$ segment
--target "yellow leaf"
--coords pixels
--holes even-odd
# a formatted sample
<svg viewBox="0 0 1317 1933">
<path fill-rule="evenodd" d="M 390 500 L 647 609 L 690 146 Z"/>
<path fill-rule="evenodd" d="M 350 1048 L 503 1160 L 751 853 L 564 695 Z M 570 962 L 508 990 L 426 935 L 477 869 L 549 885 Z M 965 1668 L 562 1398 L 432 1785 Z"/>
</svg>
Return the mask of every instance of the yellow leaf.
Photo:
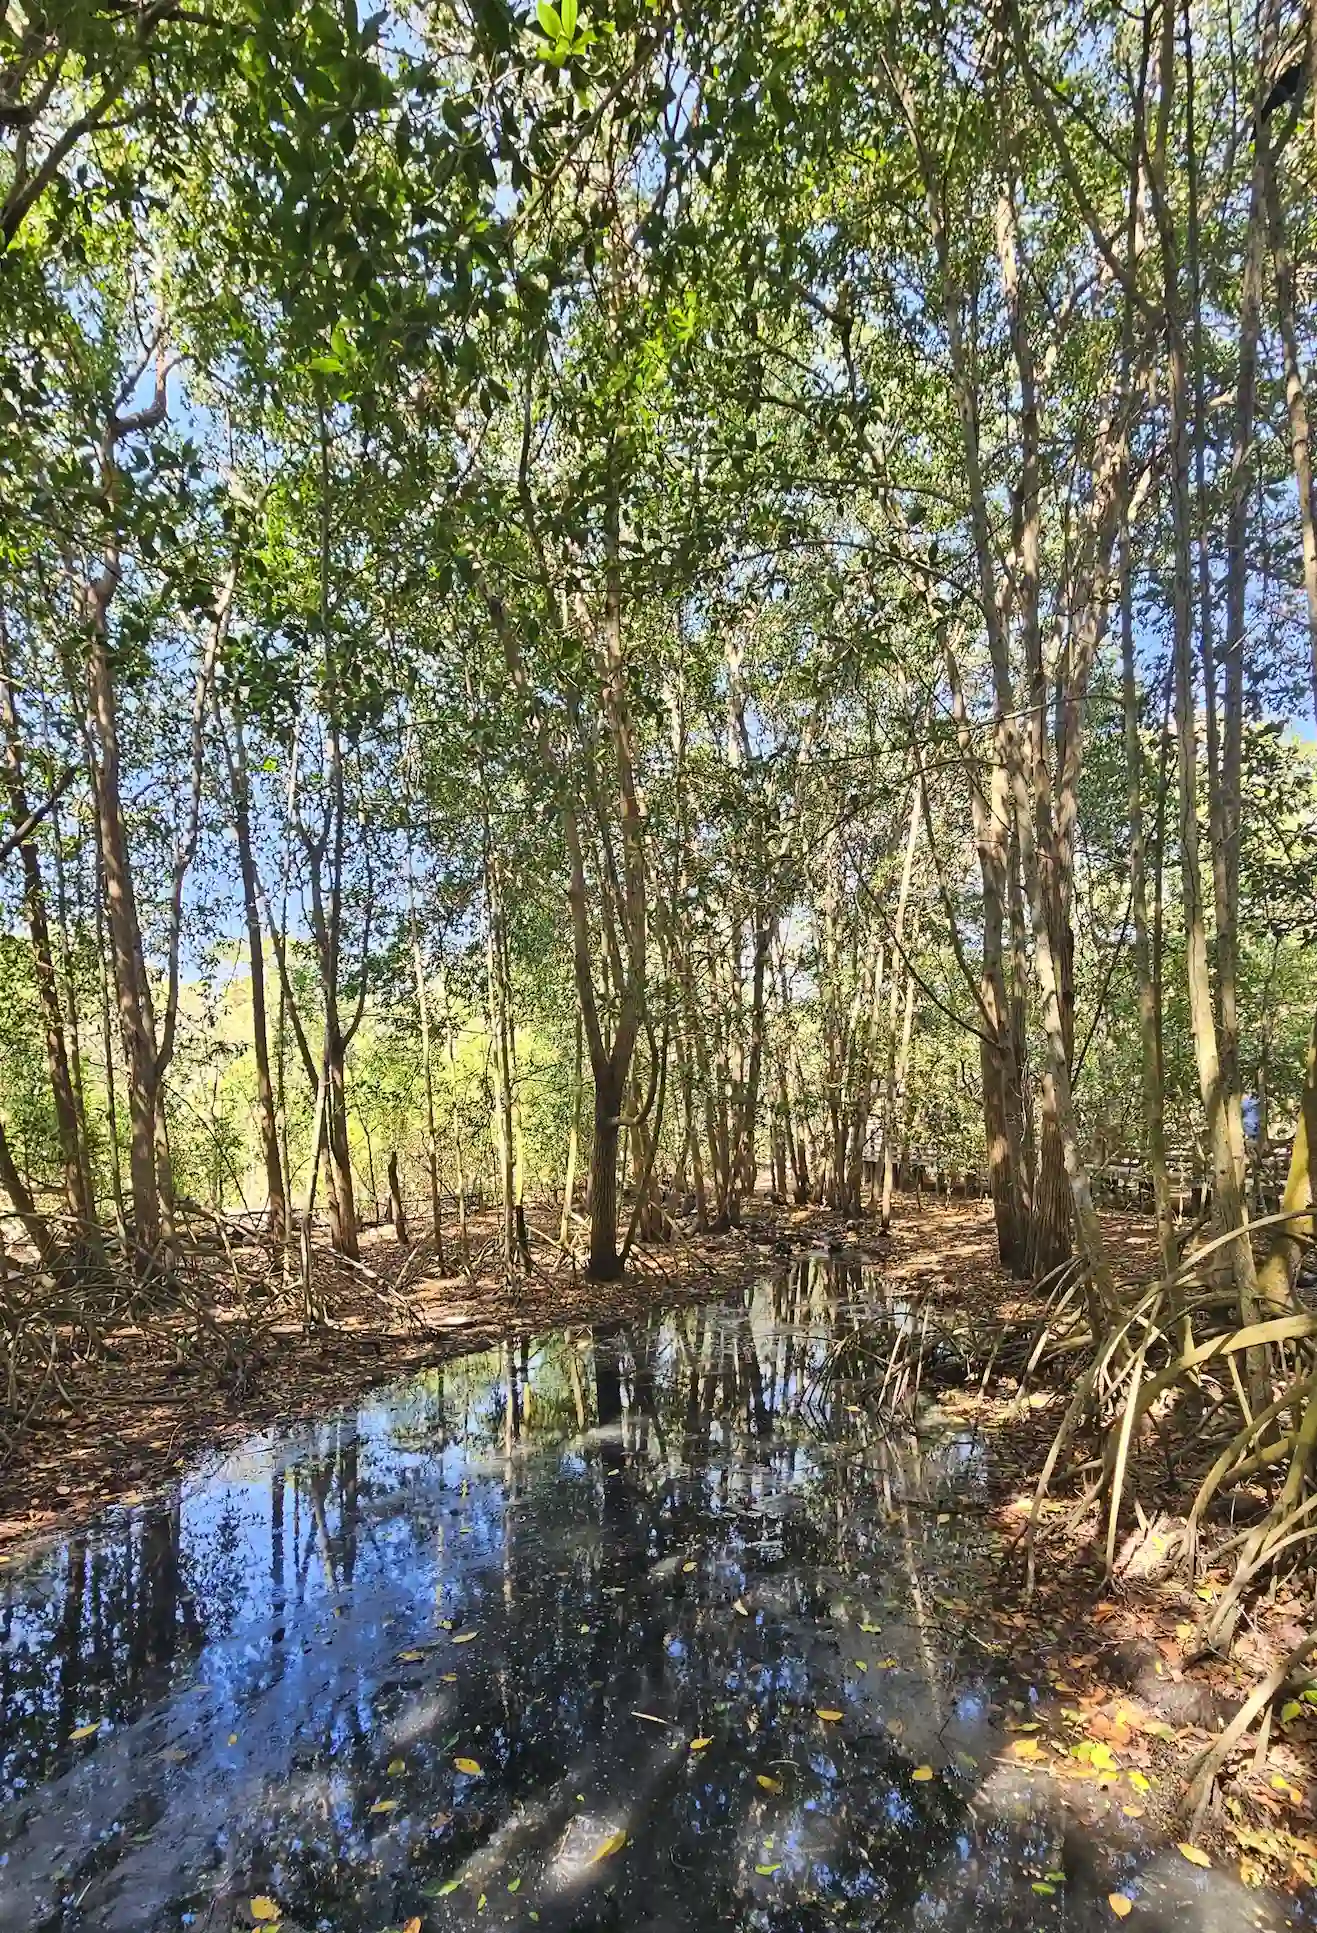
<svg viewBox="0 0 1317 1933">
<path fill-rule="evenodd" d="M 706 1749 L 713 1741 L 711 1737 L 698 1737 L 690 1741 L 689 1749 L 693 1753 L 700 1752 Z"/>
<path fill-rule="evenodd" d="M 454 1634 L 452 1641 L 455 1644 L 464 1644 L 473 1641 L 478 1634 L 473 1630 Z"/>
<path fill-rule="evenodd" d="M 399 1776 L 406 1771 L 405 1761 L 398 1756 L 389 1762 L 387 1768 L 387 1776 Z"/>
<path fill-rule="evenodd" d="M 281 1917 L 281 1907 L 272 1897 L 265 1895 L 256 1895 L 249 1900 L 249 1910 L 253 1919 L 259 1923 L 268 1924 L 276 1923 Z"/>
<path fill-rule="evenodd" d="M 76 1742 L 88 1738 L 99 1731 L 103 1722 L 101 1719 L 79 1727 L 69 1733 L 69 1741 Z"/>
<path fill-rule="evenodd" d="M 482 1775 L 482 1769 L 478 1761 L 466 1756 L 460 1756 L 455 1758 L 453 1762 L 457 1770 L 468 1776 L 477 1777 Z"/>
<path fill-rule="evenodd" d="M 853 1661 L 855 1667 L 859 1672 L 867 1674 L 868 1666 L 867 1662 L 860 1660 Z"/>
<path fill-rule="evenodd" d="M 457 1673 L 450 1673 L 441 1674 L 441 1681 L 450 1684 L 458 1682 Z"/>
<path fill-rule="evenodd" d="M 423 1661 L 423 1653 L 416 1650 L 409 1650 L 398 1653 L 396 1659 L 400 1662 L 418 1662 Z"/>
<path fill-rule="evenodd" d="M 842 1711 L 834 1708 L 816 1708 L 816 1714 L 822 1721 L 830 1723 L 840 1721 L 844 1715 Z"/>
<path fill-rule="evenodd" d="M 403 1924 L 402 1933 L 422 1933 L 422 1922 L 419 1916 L 412 1916 Z"/>
<path fill-rule="evenodd" d="M 767 1774 L 761 1773 L 756 1775 L 757 1783 L 764 1789 L 773 1793 L 779 1793 L 784 1789 L 781 1781 Z"/>
<path fill-rule="evenodd" d="M 770 1864 L 758 1864 L 755 1868 L 756 1874 L 765 1877 L 772 1876 L 781 1869 L 781 1862 Z"/>
<path fill-rule="evenodd" d="M 934 1770 L 931 1765 L 924 1764 L 913 1770 L 912 1777 L 916 1782 L 927 1782 L 932 1780 L 935 1776 Z"/>
<path fill-rule="evenodd" d="M 613 1855 L 625 1846 L 627 1839 L 626 1828 L 617 1828 L 607 1836 L 598 1848 L 589 1863 L 593 1865 Z"/>
<path fill-rule="evenodd" d="M 1134 1770 L 1128 1773 L 1129 1781 L 1136 1790 L 1147 1793 L 1151 1788 L 1151 1783 L 1144 1773 Z"/>
<path fill-rule="evenodd" d="M 1108 1903 L 1111 1910 L 1118 1918 L 1123 1919 L 1129 1916 L 1133 1909 L 1132 1901 L 1124 1894 L 1114 1892 L 1108 1896 Z"/>
<path fill-rule="evenodd" d="M 238 1734 L 235 1732 L 229 1734 L 227 1740 L 228 1745 L 233 1746 L 238 1742 Z"/>
<path fill-rule="evenodd" d="M 371 1814 L 381 1814 L 390 1812 L 397 1808 L 399 1801 L 393 1798 L 387 1798 L 376 1801 L 371 1808 Z"/>
<path fill-rule="evenodd" d="M 733 1605 L 734 1611 L 740 1616 L 749 1618 L 750 1614 L 749 1610 L 742 1599 L 738 1598 Z"/>
<path fill-rule="evenodd" d="M 697 1570 L 698 1566 L 695 1561 L 688 1561 L 682 1565 L 683 1572 L 688 1574 Z"/>
<path fill-rule="evenodd" d="M 1177 1848 L 1185 1859 L 1197 1866 L 1210 1869 L 1211 1863 L 1210 1857 L 1198 1848 L 1186 1842 L 1180 1842 Z"/>
<path fill-rule="evenodd" d="M 1124 1815 L 1129 1818 L 1138 1819 L 1145 1816 L 1145 1808 L 1140 1805 L 1126 1805 L 1123 1809 Z"/>
<path fill-rule="evenodd" d="M 1040 1750 L 1040 1746 L 1037 1739 L 1032 1736 L 1014 1739 L 1010 1748 L 1013 1756 L 1022 1759 L 1038 1757 Z"/>
</svg>

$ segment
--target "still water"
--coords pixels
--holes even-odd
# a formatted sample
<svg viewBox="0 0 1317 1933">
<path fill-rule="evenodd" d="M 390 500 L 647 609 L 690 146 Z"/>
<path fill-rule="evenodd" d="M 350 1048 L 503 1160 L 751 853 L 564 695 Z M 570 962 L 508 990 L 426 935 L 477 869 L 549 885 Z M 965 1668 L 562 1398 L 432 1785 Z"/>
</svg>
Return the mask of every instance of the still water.
<svg viewBox="0 0 1317 1933">
<path fill-rule="evenodd" d="M 923 1404 L 917 1431 L 894 1415 L 880 1372 L 902 1314 L 884 1302 L 881 1278 L 818 1259 L 731 1301 L 661 1313 L 632 1328 L 531 1337 L 412 1377 L 315 1426 L 260 1438 L 161 1502 L 117 1510 L 0 1580 L 0 1930 L 280 1928 L 286 1933 L 476 1928 L 615 1933 L 721 1927 L 760 1930 L 1112 1927 L 1112 1888 L 1135 1897 L 1132 1929 L 1284 1925 L 1284 1910 L 1143 1840 L 1123 1815 L 1081 1825 L 1001 1750 L 1038 1694 L 974 1609 L 1000 1555 L 981 1508 L 983 1447 Z"/>
</svg>

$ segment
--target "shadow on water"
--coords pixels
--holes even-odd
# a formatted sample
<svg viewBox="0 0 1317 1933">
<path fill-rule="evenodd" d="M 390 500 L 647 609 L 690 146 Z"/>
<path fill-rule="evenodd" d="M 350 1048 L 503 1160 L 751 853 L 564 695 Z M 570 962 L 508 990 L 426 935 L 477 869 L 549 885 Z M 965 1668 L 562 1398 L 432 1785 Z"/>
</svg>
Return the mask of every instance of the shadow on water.
<svg viewBox="0 0 1317 1933">
<path fill-rule="evenodd" d="M 758 1930 L 1109 1927 L 1114 1887 L 1137 1896 L 1131 1928 L 1222 1929 L 1283 1923 L 1283 1910 L 1142 1841 L 1117 1807 L 1082 1826 L 1000 1750 L 1036 1693 L 976 1631 L 972 1598 L 999 1559 L 976 1506 L 981 1446 L 932 1420 L 916 1431 L 879 1403 L 872 1371 L 908 1317 L 875 1274 L 814 1257 L 738 1300 L 662 1313 L 634 1326 L 527 1339 L 423 1373 L 314 1428 L 256 1441 L 165 1503 L 121 1510 L 4 1579 L 0 1634 L 0 1929 L 231 1929 L 277 1909 L 284 1930 L 484 1927 L 608 1933 L 721 1926 Z"/>
</svg>

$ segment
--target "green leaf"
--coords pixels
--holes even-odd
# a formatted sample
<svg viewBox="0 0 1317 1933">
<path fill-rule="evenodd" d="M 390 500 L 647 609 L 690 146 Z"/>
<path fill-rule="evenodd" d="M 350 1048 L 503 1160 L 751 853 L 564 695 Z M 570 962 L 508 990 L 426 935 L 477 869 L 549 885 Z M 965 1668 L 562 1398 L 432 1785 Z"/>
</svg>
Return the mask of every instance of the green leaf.
<svg viewBox="0 0 1317 1933">
<path fill-rule="evenodd" d="M 561 32 L 568 40 L 572 39 L 575 33 L 578 17 L 578 0 L 562 0 L 561 13 Z"/>
<path fill-rule="evenodd" d="M 537 11 L 537 19 L 540 30 L 547 39 L 556 42 L 562 35 L 564 30 L 562 21 L 556 8 L 547 0 L 538 0 Z"/>
</svg>

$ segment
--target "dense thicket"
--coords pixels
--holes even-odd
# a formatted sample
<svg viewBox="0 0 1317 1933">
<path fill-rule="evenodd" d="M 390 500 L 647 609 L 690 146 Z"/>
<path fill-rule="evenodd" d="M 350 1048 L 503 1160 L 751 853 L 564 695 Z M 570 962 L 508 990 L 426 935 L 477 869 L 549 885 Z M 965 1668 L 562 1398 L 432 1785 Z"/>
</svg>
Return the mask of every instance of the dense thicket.
<svg viewBox="0 0 1317 1933">
<path fill-rule="evenodd" d="M 903 1166 L 987 1176 L 1003 1262 L 1035 1280 L 1075 1262 L 1094 1345 L 1128 1333 L 1094 1201 L 1100 1177 L 1127 1160 L 1146 1178 L 1179 1347 L 1193 1346 L 1180 1271 L 1186 1178 L 1206 1183 L 1236 1324 L 1287 1319 L 1314 1212 L 1317 553 L 1308 410 L 1316 101 L 1306 12 L 1279 0 L 1131 7 L 777 4 L 388 6 L 364 19 L 350 0 L 0 6 L 0 766 L 5 814 L 0 1183 L 48 1281 L 99 1268 L 168 1273 L 191 1205 L 265 1210 L 277 1246 L 311 1221 L 321 1166 L 333 1245 L 349 1257 L 385 1195 L 461 1254 L 473 1200 L 502 1203 L 504 1264 L 517 1264 L 526 1194 L 560 1199 L 563 1244 L 588 1220 L 588 1268 L 606 1278 L 677 1213 L 733 1224 L 756 1188 L 886 1217 Z M 1263 1336 L 1246 1346 L 1252 1398 L 1292 1446 L 1317 1430 L 1304 1379 L 1279 1403 Z"/>
</svg>

